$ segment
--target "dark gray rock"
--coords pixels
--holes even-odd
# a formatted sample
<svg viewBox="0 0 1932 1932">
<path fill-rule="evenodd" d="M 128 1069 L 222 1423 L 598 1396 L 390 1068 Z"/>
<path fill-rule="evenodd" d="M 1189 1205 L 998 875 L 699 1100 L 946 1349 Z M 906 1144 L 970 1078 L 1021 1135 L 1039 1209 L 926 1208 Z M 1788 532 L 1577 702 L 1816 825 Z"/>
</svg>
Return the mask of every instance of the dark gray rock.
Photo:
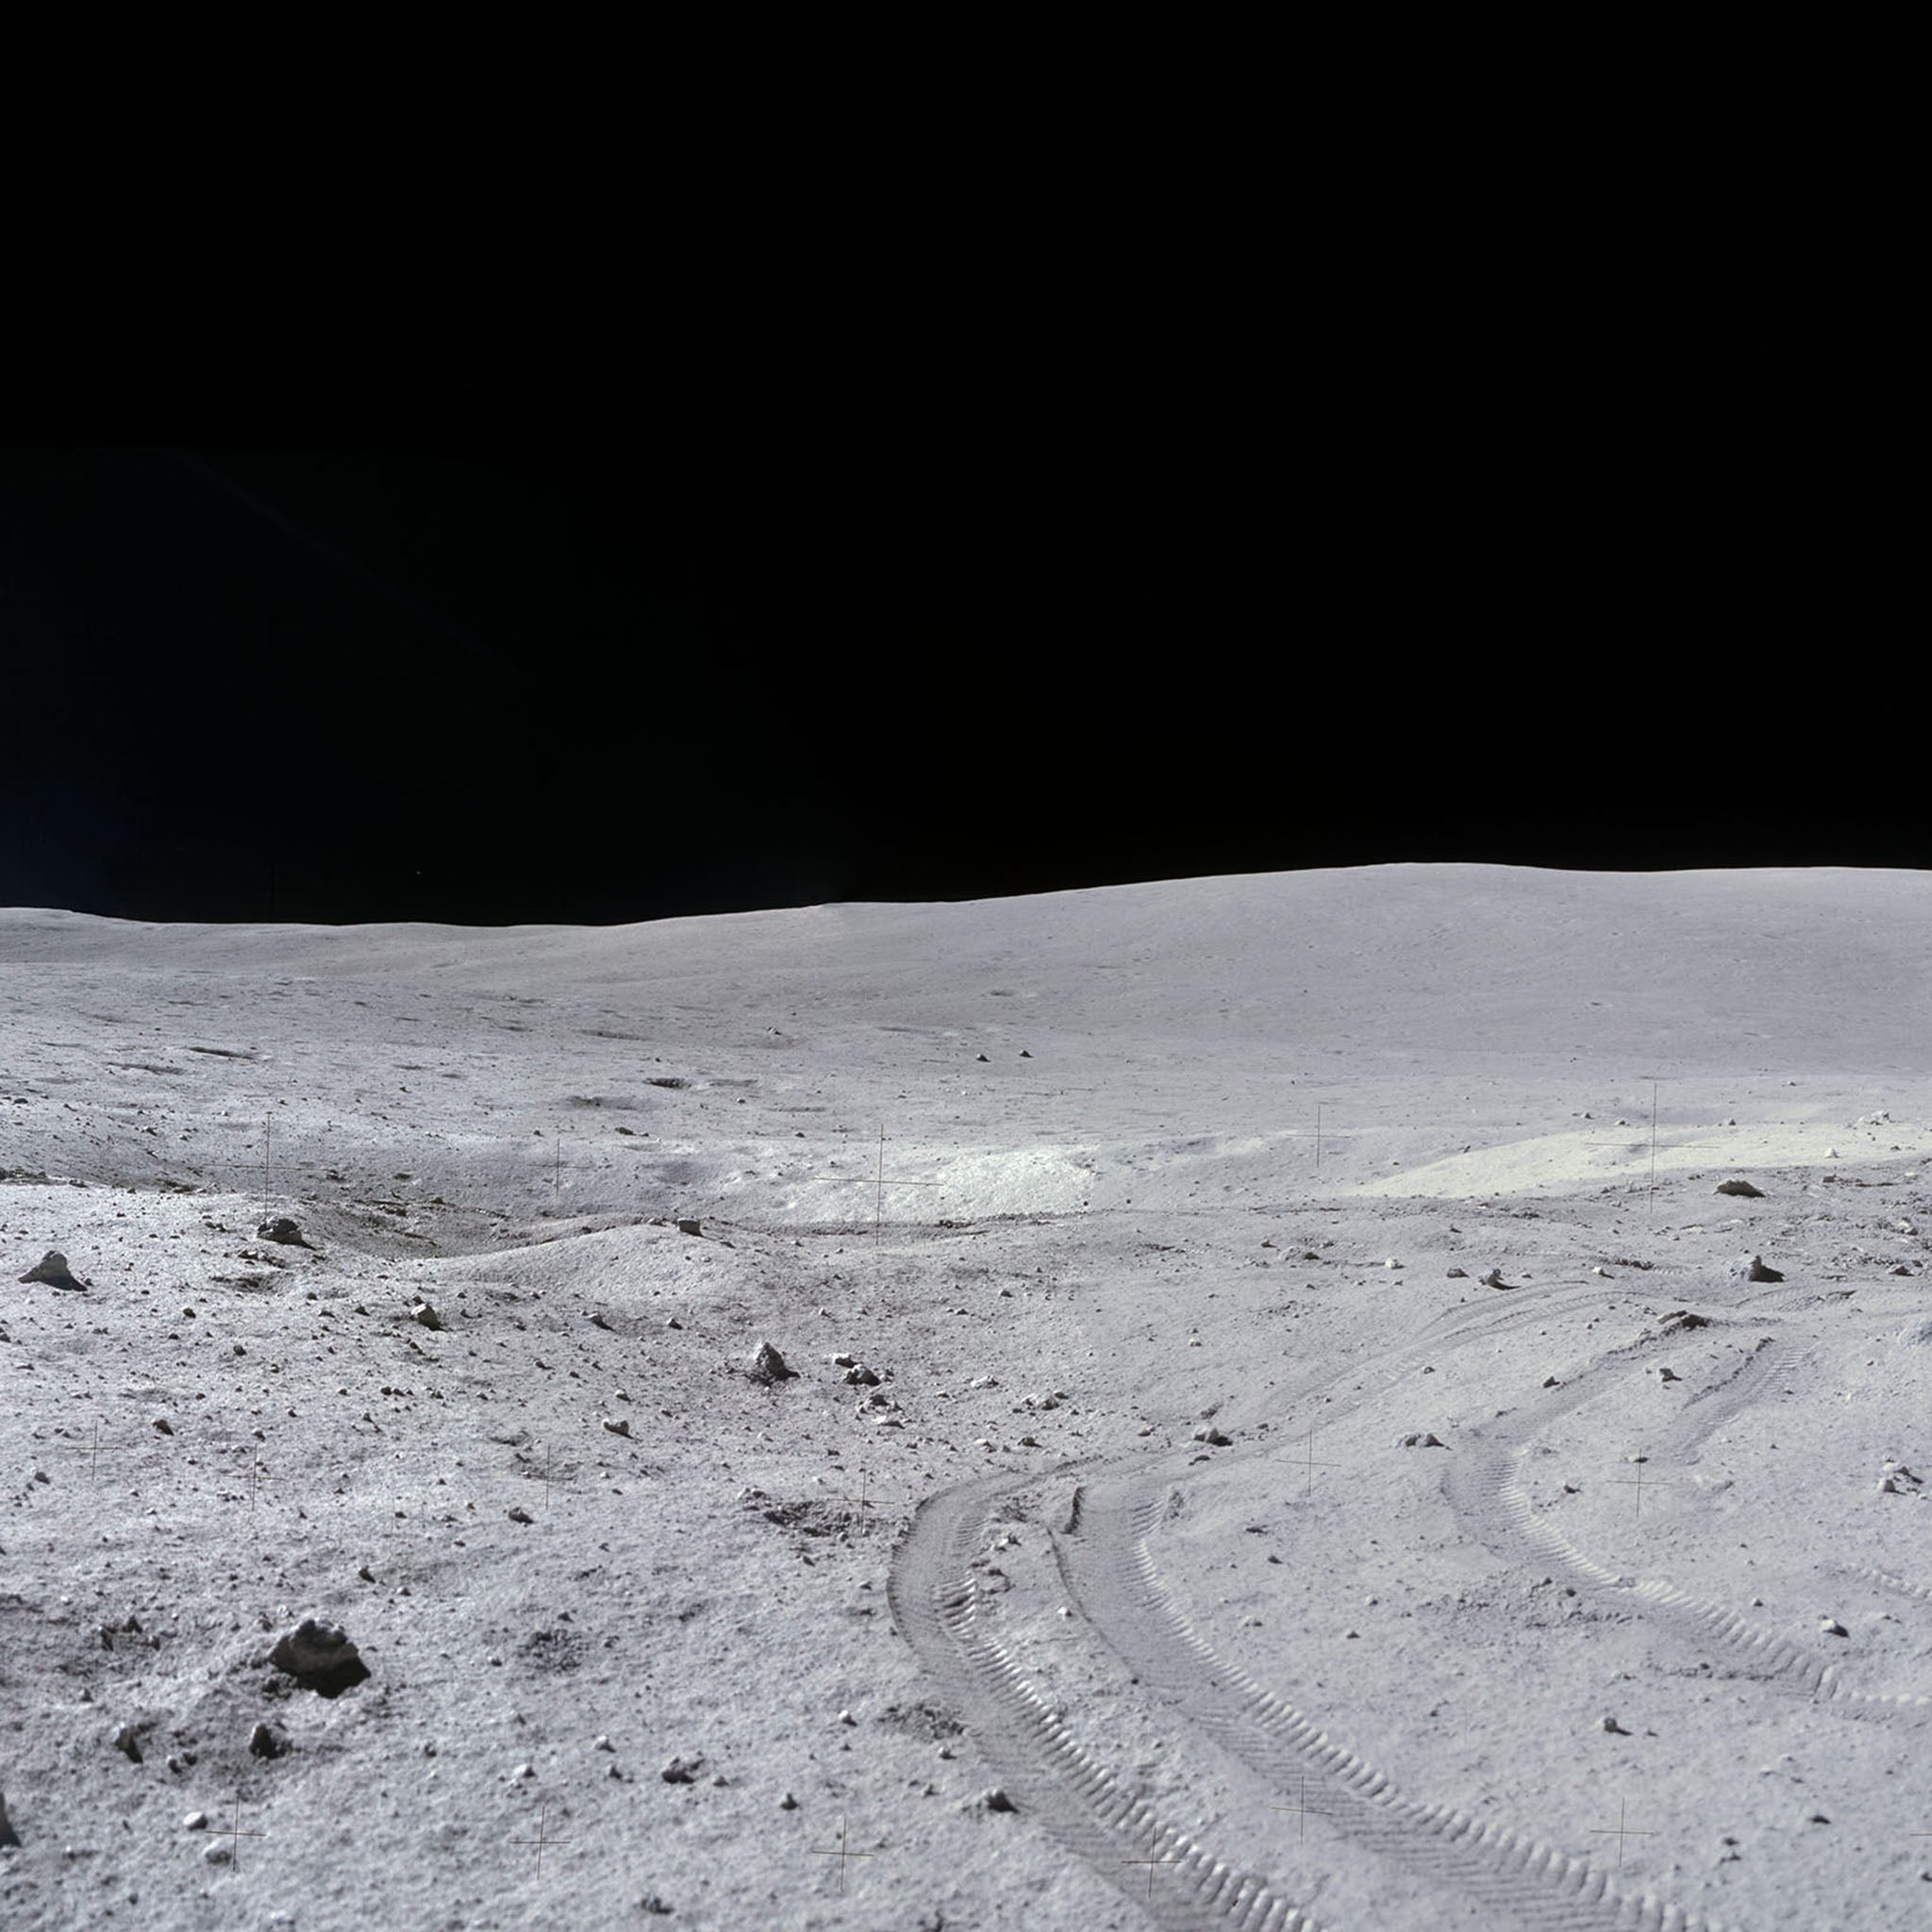
<svg viewBox="0 0 1932 1932">
<path fill-rule="evenodd" d="M 72 1275 L 66 1257 L 58 1251 L 48 1250 L 37 1265 L 18 1278 L 23 1283 L 45 1283 L 58 1289 L 83 1291 L 87 1291 L 92 1284 Z"/>
<path fill-rule="evenodd" d="M 358 1649 L 342 1630 L 307 1618 L 295 1631 L 280 1639 L 271 1655 L 271 1663 L 323 1697 L 333 1698 L 372 1675 L 360 1659 Z"/>
<path fill-rule="evenodd" d="M 769 1342 L 763 1342 L 760 1346 L 750 1372 L 752 1378 L 767 1385 L 793 1377 L 798 1374 L 787 1365 L 780 1352 Z"/>
</svg>

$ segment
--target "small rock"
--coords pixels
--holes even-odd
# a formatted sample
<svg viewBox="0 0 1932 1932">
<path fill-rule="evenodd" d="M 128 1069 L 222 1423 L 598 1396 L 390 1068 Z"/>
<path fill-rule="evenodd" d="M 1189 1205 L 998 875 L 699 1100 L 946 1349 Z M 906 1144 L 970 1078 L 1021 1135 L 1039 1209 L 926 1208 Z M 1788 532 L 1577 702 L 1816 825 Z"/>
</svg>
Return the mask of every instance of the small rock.
<svg viewBox="0 0 1932 1932">
<path fill-rule="evenodd" d="M 689 1784 L 693 1782 L 702 1766 L 703 1758 L 685 1759 L 675 1756 L 662 1769 L 659 1774 L 662 1781 L 668 1784 Z"/>
<path fill-rule="evenodd" d="M 1753 1198 L 1763 1198 L 1762 1192 L 1749 1182 L 1741 1179 L 1733 1179 L 1720 1183 L 1714 1191 L 1718 1194 Z"/>
<path fill-rule="evenodd" d="M 1547 1389 L 1560 1386 L 1557 1378 L 1552 1375 L 1545 1378 L 1541 1387 Z"/>
<path fill-rule="evenodd" d="M 1681 1379 L 1673 1370 L 1666 1366 L 1659 1366 L 1657 1372 L 1660 1381 L 1665 1382 L 1676 1381 Z"/>
<path fill-rule="evenodd" d="M 21 1842 L 7 1814 L 4 1792 L 0 1792 L 0 1847 L 18 1846 Z"/>
<path fill-rule="evenodd" d="M 1827 1615 L 1822 1619 L 1820 1626 L 1821 1633 L 1842 1638 L 1848 1637 L 1848 1630 L 1834 1618 Z"/>
<path fill-rule="evenodd" d="M 411 1305 L 410 1317 L 421 1325 L 432 1330 L 442 1330 L 445 1324 L 437 1310 L 425 1299 Z"/>
<path fill-rule="evenodd" d="M 1211 1446 L 1229 1446 L 1232 1441 L 1215 1425 L 1210 1424 L 1193 1431 L 1193 1440 L 1205 1442 Z"/>
<path fill-rule="evenodd" d="M 18 1278 L 22 1283 L 44 1283 L 57 1289 L 85 1291 L 92 1285 L 72 1274 L 65 1256 L 58 1251 L 48 1250 L 34 1267 Z"/>
<path fill-rule="evenodd" d="M 1756 1282 L 1779 1282 L 1786 1279 L 1781 1273 L 1766 1266 L 1759 1256 L 1754 1255 L 1747 1258 L 1740 1258 L 1730 1264 L 1729 1272 L 1734 1275 Z"/>
<path fill-rule="evenodd" d="M 1446 1446 L 1431 1432 L 1411 1432 L 1397 1439 L 1395 1446 L 1409 1447 Z"/>
<path fill-rule="evenodd" d="M 310 1247 L 293 1220 L 287 1217 L 279 1217 L 271 1222 L 263 1222 L 258 1225 L 257 1238 L 276 1243 Z"/>
<path fill-rule="evenodd" d="M 1607 1733 L 1628 1736 L 1632 1734 L 1620 1724 L 1614 1716 L 1607 1715 L 1601 1721 L 1601 1727 Z"/>
<path fill-rule="evenodd" d="M 702 1221 L 695 1219 L 679 1219 L 676 1224 L 677 1230 L 681 1233 L 690 1236 L 702 1236 Z"/>
<path fill-rule="evenodd" d="M 134 1726 L 130 1724 L 124 1724 L 117 1732 L 113 1740 L 114 1747 L 119 1750 L 133 1762 L 138 1764 L 142 1762 L 142 1755 L 138 1736 Z"/>
<path fill-rule="evenodd" d="M 788 1811 L 797 1809 L 797 1802 L 794 1796 L 788 1790 L 781 1799 L 779 1808 Z"/>
<path fill-rule="evenodd" d="M 249 1740 L 248 1748 L 251 1755 L 265 1759 L 273 1759 L 285 1754 L 288 1747 L 286 1741 L 275 1734 L 266 1723 L 258 1723 L 255 1726 Z"/>
<path fill-rule="evenodd" d="M 630 1424 L 627 1419 L 607 1419 L 603 1420 L 602 1425 L 606 1431 L 624 1438 L 629 1438 L 631 1433 Z"/>
<path fill-rule="evenodd" d="M 1494 1267 L 1486 1274 L 1480 1277 L 1481 1284 L 1500 1290 L 1511 1289 L 1515 1286 L 1503 1280 L 1501 1267 Z"/>
<path fill-rule="evenodd" d="M 776 1382 L 794 1377 L 797 1372 L 791 1370 L 779 1350 L 768 1341 L 760 1345 L 750 1373 L 752 1378 L 769 1386 Z"/>
<path fill-rule="evenodd" d="M 986 1810 L 997 1812 L 1013 1812 L 1016 1808 L 1013 1803 L 1002 1788 L 992 1788 L 984 1793 L 980 1801 Z"/>
<path fill-rule="evenodd" d="M 208 1814 L 202 1811 L 196 1811 L 190 1814 L 184 1822 L 184 1828 L 190 1831 L 207 1830 L 209 1822 Z"/>
<path fill-rule="evenodd" d="M 234 1854 L 231 1844 L 218 1841 L 208 1844 L 202 1855 L 203 1863 L 212 1866 L 227 1865 L 234 1861 Z"/>
</svg>

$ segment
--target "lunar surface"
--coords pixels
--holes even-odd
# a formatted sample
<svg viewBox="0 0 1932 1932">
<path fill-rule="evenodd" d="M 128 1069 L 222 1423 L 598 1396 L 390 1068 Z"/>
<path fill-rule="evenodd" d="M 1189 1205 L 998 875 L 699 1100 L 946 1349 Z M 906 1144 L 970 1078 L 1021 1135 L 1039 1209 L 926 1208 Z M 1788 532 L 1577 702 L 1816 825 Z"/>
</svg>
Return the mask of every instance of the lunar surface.
<svg viewBox="0 0 1932 1932">
<path fill-rule="evenodd" d="M 34 908 L 0 912 L 0 1924 L 9 1928 L 855 1928 L 855 1932 L 1900 1932 L 1932 1924 L 1932 1457 L 1926 1237 L 1932 1230 L 1932 878 L 1837 869 L 1630 875 L 1406 864 L 1134 886 L 974 904 L 846 905 L 606 928 L 151 925 Z"/>
</svg>

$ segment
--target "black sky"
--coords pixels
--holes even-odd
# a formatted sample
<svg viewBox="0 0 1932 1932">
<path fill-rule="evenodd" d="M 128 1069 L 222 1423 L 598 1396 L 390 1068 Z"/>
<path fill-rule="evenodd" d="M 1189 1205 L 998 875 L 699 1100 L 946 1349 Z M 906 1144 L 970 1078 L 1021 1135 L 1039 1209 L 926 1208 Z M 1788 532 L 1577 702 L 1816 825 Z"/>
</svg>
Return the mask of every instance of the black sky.
<svg viewBox="0 0 1932 1932">
<path fill-rule="evenodd" d="M 1931 863 L 1917 760 L 1898 751 L 1874 666 L 1904 641 L 1886 584 L 1888 524 L 1857 467 L 1869 434 L 1801 263 L 1766 251 L 1709 249 L 1585 261 L 1388 252 L 1223 271 L 898 285 L 889 300 L 793 299 L 722 325 L 525 344 L 7 343 L 0 396 L 0 697 L 10 750 L 0 772 L 0 899 L 142 918 L 603 922 L 846 899 L 970 897 L 1218 872 L 1447 858 L 1587 867 Z"/>
</svg>

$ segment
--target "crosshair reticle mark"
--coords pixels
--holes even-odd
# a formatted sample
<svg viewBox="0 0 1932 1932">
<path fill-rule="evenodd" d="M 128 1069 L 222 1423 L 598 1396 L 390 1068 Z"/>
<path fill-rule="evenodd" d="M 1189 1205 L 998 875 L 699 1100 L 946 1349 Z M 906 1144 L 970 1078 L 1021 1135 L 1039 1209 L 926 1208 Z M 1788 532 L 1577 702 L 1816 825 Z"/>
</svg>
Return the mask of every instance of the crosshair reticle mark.
<svg viewBox="0 0 1932 1932">
<path fill-rule="evenodd" d="M 1315 1466 L 1334 1467 L 1341 1465 L 1312 1457 L 1312 1440 L 1314 1431 L 1311 1425 L 1308 1436 L 1307 1457 L 1298 1460 L 1290 1466 L 1305 1466 L 1307 1481 L 1307 1495 L 1312 1496 L 1312 1471 Z"/>
<path fill-rule="evenodd" d="M 242 1831 L 239 1825 L 240 1805 L 238 1798 L 235 1808 L 235 1825 L 230 1828 L 214 1828 L 211 1835 L 215 1837 L 228 1837 L 231 1840 L 231 1851 L 237 1871 L 240 1869 L 239 1841 L 242 1837 L 265 1837 L 264 1833 L 258 1831 Z"/>
<path fill-rule="evenodd" d="M 1270 1807 L 1270 1811 L 1298 1813 L 1300 1817 L 1300 1841 L 1306 1843 L 1306 1821 L 1309 1808 L 1306 1800 L 1307 1774 L 1300 1774 L 1301 1794 L 1298 1804 L 1293 1807 Z"/>
<path fill-rule="evenodd" d="M 1620 1825 L 1614 1828 L 1605 1827 L 1590 1828 L 1592 1834 L 1616 1835 L 1619 1839 L 1619 1850 L 1618 1864 L 1621 1869 L 1624 1839 L 1629 1836 L 1645 1835 L 1657 1835 L 1653 1831 L 1626 1827 L 1624 1822 L 1627 1801 L 1620 1800 Z"/>
<path fill-rule="evenodd" d="M 91 1445 L 86 1452 L 90 1454 L 90 1472 L 91 1481 L 97 1480 L 98 1455 L 101 1445 L 99 1440 L 100 1426 L 97 1419 L 93 1424 L 92 1436 Z"/>
<path fill-rule="evenodd" d="M 1641 1519 L 1641 1490 L 1645 1479 L 1641 1466 L 1637 1475 L 1633 1478 L 1610 1479 L 1620 1486 L 1634 1486 L 1637 1491 L 1636 1500 L 1636 1516 Z M 1649 1458 L 1641 1456 L 1634 1459 L 1640 1465 Z M 1651 1478 L 1654 1486 L 1661 1479 Z"/>
<path fill-rule="evenodd" d="M 1144 1865 L 1148 1867 L 1147 1879 L 1147 1896 L 1151 1900 L 1154 1867 L 1173 1864 L 1179 1862 L 1171 1854 L 1159 1857 L 1152 1858 L 1133 1858 L 1121 1861 L 1126 1865 Z"/>
<path fill-rule="evenodd" d="M 840 1889 L 841 1895 L 845 1888 L 845 1862 L 852 1857 L 876 1856 L 869 1852 L 854 1852 L 849 1847 L 849 1827 L 846 1820 L 841 1816 L 841 1845 L 837 1848 L 813 1848 L 810 1855 L 835 1857 L 840 1859 Z"/>
<path fill-rule="evenodd" d="M 548 1839 L 546 1832 L 547 1804 L 540 1807 L 540 1821 L 539 1833 L 535 1839 L 513 1839 L 511 1843 L 523 1845 L 534 1845 L 537 1850 L 537 1868 L 540 1874 L 544 1847 L 566 1844 L 572 1841 Z"/>
<path fill-rule="evenodd" d="M 819 1176 L 820 1183 L 825 1185 L 874 1185 L 875 1192 L 874 1246 L 876 1250 L 882 1228 L 884 1190 L 889 1187 L 899 1188 L 915 1186 L 939 1187 L 942 1184 L 936 1180 L 888 1178 L 883 1174 L 885 1132 L 882 1124 L 880 1131 L 875 1176 L 869 1178 L 862 1176 Z"/>
</svg>

